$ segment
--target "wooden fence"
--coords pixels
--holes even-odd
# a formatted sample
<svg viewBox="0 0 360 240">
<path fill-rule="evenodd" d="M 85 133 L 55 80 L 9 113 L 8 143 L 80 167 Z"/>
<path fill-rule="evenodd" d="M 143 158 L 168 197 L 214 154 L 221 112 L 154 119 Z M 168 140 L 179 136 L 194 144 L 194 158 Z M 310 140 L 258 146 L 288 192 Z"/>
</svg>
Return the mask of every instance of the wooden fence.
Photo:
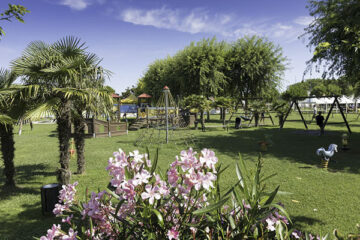
<svg viewBox="0 0 360 240">
<path fill-rule="evenodd" d="M 127 123 L 121 122 L 113 122 L 100 120 L 93 118 L 89 118 L 91 119 L 85 119 L 86 121 L 86 127 L 85 131 L 86 133 L 86 137 L 95 137 L 93 138 L 100 137 L 110 137 L 115 136 L 124 135 L 128 133 Z"/>
</svg>

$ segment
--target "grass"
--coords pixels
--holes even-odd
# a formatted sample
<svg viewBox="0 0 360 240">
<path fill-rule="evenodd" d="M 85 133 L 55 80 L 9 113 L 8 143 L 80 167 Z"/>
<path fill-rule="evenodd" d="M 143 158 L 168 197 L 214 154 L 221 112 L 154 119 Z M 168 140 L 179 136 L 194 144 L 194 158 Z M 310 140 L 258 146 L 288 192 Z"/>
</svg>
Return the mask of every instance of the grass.
<svg viewBox="0 0 360 240">
<path fill-rule="evenodd" d="M 297 114 L 292 114 L 281 131 L 276 127 L 270 126 L 258 128 L 230 129 L 228 133 L 220 128 L 210 128 L 205 132 L 190 130 L 197 140 L 193 148 L 199 151 L 204 147 L 213 149 L 216 153 L 220 162 L 226 165 L 234 163 L 240 152 L 250 167 L 254 165 L 259 149 L 258 142 L 264 139 L 264 135 L 270 135 L 273 143 L 268 152 L 263 155 L 264 163 L 264 171 L 266 175 L 277 173 L 277 175 L 268 181 L 268 188 L 272 189 L 280 184 L 280 191 L 293 193 L 289 195 L 279 195 L 276 200 L 284 203 L 293 220 L 298 228 L 316 233 L 330 232 L 337 227 L 342 233 L 355 232 L 355 224 L 360 222 L 360 215 L 356 210 L 360 201 L 360 158 L 360 150 L 357 146 L 360 141 L 360 121 L 355 121 L 356 115 L 349 115 L 350 122 L 353 132 L 350 143 L 351 150 L 345 152 L 339 151 L 329 164 L 329 172 L 318 168 L 320 160 L 315 154 L 315 150 L 322 146 L 327 147 L 331 142 L 340 145 L 341 135 L 346 129 L 345 124 L 330 124 L 327 128 L 326 135 L 322 137 L 304 132 L 304 127 Z M 58 166 L 58 150 L 55 125 L 35 125 L 33 131 L 26 125 L 21 136 L 15 135 L 16 147 L 15 158 L 17 190 L 0 188 L 0 239 L 29 239 L 43 235 L 56 219 L 52 217 L 45 217 L 41 215 L 40 186 L 56 182 L 55 171 Z M 92 191 L 105 188 L 110 178 L 105 170 L 109 156 L 120 147 L 127 152 L 136 149 L 144 151 L 144 147 L 135 147 L 134 142 L 142 132 L 138 131 L 120 137 L 90 139 L 86 139 L 86 173 L 82 175 L 72 175 L 72 181 L 79 181 L 79 196 L 83 196 L 86 188 Z M 164 171 L 180 150 L 188 147 L 182 143 L 169 142 L 171 144 L 161 146 L 159 164 Z M 221 184 L 222 188 L 230 186 L 237 180 L 234 168 L 230 166 L 222 177 Z M 340 115 L 329 118 L 329 123 L 340 122 Z M 209 124 L 219 125 L 220 121 L 213 117 Z M 72 159 L 71 164 L 72 171 L 76 171 L 76 160 Z M 318 130 L 314 122 L 308 126 L 310 130 Z M 5 182 L 1 167 L 0 172 L 0 183 Z M 154 152 L 156 145 L 150 149 Z M 307 120 L 312 117 L 307 115 Z"/>
</svg>

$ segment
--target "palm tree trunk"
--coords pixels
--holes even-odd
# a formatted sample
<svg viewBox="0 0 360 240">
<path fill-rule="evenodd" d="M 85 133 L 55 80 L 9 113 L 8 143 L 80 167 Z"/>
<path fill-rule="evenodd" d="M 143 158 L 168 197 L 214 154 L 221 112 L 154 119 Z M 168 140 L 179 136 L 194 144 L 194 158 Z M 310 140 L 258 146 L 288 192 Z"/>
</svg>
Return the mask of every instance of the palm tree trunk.
<svg viewBox="0 0 360 240">
<path fill-rule="evenodd" d="M 85 158 L 84 154 L 85 148 L 85 121 L 82 115 L 82 111 L 78 109 L 78 115 L 74 120 L 74 136 L 76 149 L 77 155 L 77 173 L 80 174 L 84 173 L 85 169 Z"/>
<path fill-rule="evenodd" d="M 13 125 L 7 124 L 9 125 L 0 124 L 0 129 L 1 147 L 1 151 L 3 156 L 4 164 L 4 171 L 6 178 L 5 186 L 15 187 L 15 182 L 14 178 L 15 174 L 14 157 L 15 145 L 13 137 Z"/>
<path fill-rule="evenodd" d="M 65 184 L 69 184 L 70 182 L 71 173 L 69 169 L 70 154 L 69 152 L 71 133 L 71 129 L 70 106 L 70 100 L 63 100 L 62 103 L 61 109 L 58 115 L 57 120 L 57 127 L 59 143 L 60 158 L 59 162 L 60 164 L 60 168 L 57 172 L 57 176 L 59 183 L 63 185 Z"/>
</svg>

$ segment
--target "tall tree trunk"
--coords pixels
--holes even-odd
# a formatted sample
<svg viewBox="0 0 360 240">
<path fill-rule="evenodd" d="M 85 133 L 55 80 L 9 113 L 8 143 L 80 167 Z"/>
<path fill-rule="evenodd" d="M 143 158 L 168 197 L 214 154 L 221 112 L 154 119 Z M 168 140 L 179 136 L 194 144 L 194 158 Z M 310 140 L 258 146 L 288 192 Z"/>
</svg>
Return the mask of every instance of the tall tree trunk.
<svg viewBox="0 0 360 240">
<path fill-rule="evenodd" d="M 71 173 L 69 169 L 70 154 L 69 151 L 70 142 L 71 134 L 71 129 L 70 106 L 70 100 L 63 100 L 62 103 L 61 109 L 57 118 L 57 127 L 59 143 L 60 158 L 59 163 L 60 163 L 60 167 L 57 172 L 58 182 L 63 185 L 65 184 L 69 184 L 70 182 Z"/>
<path fill-rule="evenodd" d="M 201 121 L 202 131 L 205 131 L 205 123 L 204 119 L 205 121 L 204 116 L 204 111 L 201 111 L 201 116 L 200 114 Z"/>
<path fill-rule="evenodd" d="M 259 123 L 259 119 L 260 115 L 259 117 L 259 112 L 255 111 L 257 112 L 254 112 L 255 126 L 256 127 L 258 127 Z"/>
<path fill-rule="evenodd" d="M 224 119 L 223 118 L 223 109 L 224 108 L 220 107 L 220 120 Z"/>
<path fill-rule="evenodd" d="M 1 147 L 1 151 L 3 156 L 4 164 L 4 171 L 6 178 L 5 186 L 9 186 L 13 187 L 15 186 L 15 182 L 14 178 L 15 174 L 14 157 L 15 145 L 13 137 L 13 125 L 7 124 L 9 125 L 0 124 L 0 129 Z"/>
<path fill-rule="evenodd" d="M 223 119 L 223 125 L 225 125 L 226 119 L 226 108 L 221 108 L 223 109 L 222 113 L 223 111 L 222 121 Z"/>
<path fill-rule="evenodd" d="M 78 109 L 78 116 L 74 118 L 74 136 L 76 149 L 77 155 L 77 174 L 81 174 L 85 172 L 85 158 L 84 154 L 85 148 L 85 120 L 82 115 L 82 111 Z"/>
</svg>

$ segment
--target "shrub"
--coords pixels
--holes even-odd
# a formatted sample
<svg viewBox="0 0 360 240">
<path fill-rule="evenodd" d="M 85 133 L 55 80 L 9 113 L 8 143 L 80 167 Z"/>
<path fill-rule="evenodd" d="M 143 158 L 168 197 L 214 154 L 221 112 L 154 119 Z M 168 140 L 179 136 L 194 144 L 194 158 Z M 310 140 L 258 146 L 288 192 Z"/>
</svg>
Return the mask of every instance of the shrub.
<svg viewBox="0 0 360 240">
<path fill-rule="evenodd" d="M 213 151 L 205 148 L 198 154 L 191 149 L 181 152 L 170 165 L 164 177 L 157 167 L 158 151 L 151 162 L 149 153 L 141 154 L 136 150 L 127 154 L 121 150 L 115 152 L 113 157 L 109 159 L 107 169 L 111 177 L 109 189 L 96 193 L 87 194 L 84 203 L 76 197 L 76 183 L 63 186 L 59 196 L 59 201 L 53 212 L 62 219 L 63 226 L 54 224 L 47 232 L 46 236 L 42 236 L 40 240 L 59 239 L 64 240 L 87 239 L 243 239 L 286 239 L 305 238 L 305 234 L 295 230 L 288 230 L 290 220 L 282 205 L 273 203 L 279 187 L 270 193 L 265 192 L 265 181 L 270 177 L 263 177 L 261 172 L 262 166 L 261 156 L 259 157 L 254 174 L 250 174 L 243 160 L 236 163 L 236 172 L 239 180 L 233 187 L 221 191 L 219 181 L 221 174 L 226 168 L 217 165 L 218 159 Z M 223 204 L 231 202 L 231 207 Z M 307 239 L 311 239 L 311 235 L 307 235 Z"/>
</svg>

